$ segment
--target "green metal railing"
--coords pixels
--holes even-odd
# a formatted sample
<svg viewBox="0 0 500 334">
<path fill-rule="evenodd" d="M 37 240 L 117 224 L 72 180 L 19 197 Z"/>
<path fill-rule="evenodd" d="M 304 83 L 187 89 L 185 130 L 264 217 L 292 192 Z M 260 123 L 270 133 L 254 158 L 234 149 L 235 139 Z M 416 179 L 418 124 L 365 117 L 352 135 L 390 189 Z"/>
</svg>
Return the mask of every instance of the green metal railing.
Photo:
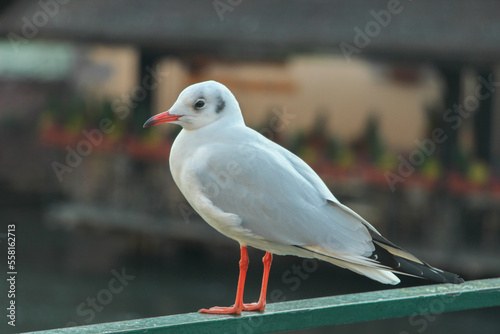
<svg viewBox="0 0 500 334">
<path fill-rule="evenodd" d="M 500 306 L 500 278 L 466 282 L 460 285 L 444 284 L 379 291 L 269 304 L 264 313 L 245 312 L 240 316 L 212 315 L 192 313 L 101 324 L 35 332 L 39 334 L 80 333 L 92 334 L 101 333 L 201 333 L 248 333 L 257 334 L 330 325 L 343 324 L 424 314 L 434 314 L 446 312 Z"/>
</svg>

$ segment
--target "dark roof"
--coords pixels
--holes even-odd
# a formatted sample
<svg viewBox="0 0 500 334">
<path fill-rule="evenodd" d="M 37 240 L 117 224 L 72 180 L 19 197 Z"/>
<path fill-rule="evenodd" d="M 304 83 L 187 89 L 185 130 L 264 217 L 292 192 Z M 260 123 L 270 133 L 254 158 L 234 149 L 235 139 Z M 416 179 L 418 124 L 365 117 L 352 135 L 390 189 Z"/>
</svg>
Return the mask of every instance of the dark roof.
<svg viewBox="0 0 500 334">
<path fill-rule="evenodd" d="M 290 0 L 273 1 L 243 0 L 207 0 L 203 1 L 187 0 L 57 0 L 48 3 L 68 2 L 59 6 L 57 13 L 44 22 L 43 10 L 38 1 L 22 0 L 5 9 L 0 16 L 0 34 L 5 35 L 11 32 L 22 36 L 22 28 L 27 20 L 33 23 L 37 14 L 39 29 L 34 38 L 44 38 L 94 42 L 128 44 L 158 52 L 184 56 L 198 54 L 236 58 L 282 57 L 296 52 L 341 52 L 339 46 L 342 41 L 354 46 L 355 26 L 364 31 L 367 23 L 375 20 L 371 13 L 386 9 L 393 0 L 377 1 L 330 1 L 312 0 L 308 1 Z M 381 33 L 375 33 L 366 47 L 360 48 L 360 55 L 399 59 L 467 62 L 476 63 L 496 63 L 500 57 L 500 0 L 468 0 L 418 1 L 400 0 L 400 13 L 391 15 L 390 23 L 385 27 L 378 25 Z M 213 4 L 225 4 L 230 7 L 220 17 Z"/>
</svg>

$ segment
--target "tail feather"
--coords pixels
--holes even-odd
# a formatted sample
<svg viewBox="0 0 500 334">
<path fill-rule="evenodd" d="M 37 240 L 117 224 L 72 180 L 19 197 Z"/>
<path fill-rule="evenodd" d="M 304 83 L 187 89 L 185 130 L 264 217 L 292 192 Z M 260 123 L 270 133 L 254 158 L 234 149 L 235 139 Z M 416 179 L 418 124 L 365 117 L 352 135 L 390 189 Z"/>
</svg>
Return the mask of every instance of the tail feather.
<svg viewBox="0 0 500 334">
<path fill-rule="evenodd" d="M 390 284 L 394 285 L 400 283 L 400 281 L 398 277 L 392 273 L 390 269 L 372 262 L 367 259 L 354 262 L 353 258 L 344 258 L 340 255 L 329 254 L 326 252 L 319 252 L 318 248 L 313 251 L 305 247 L 299 247 L 299 248 L 311 251 L 314 257 L 352 271 L 370 278 L 385 284 Z"/>
<path fill-rule="evenodd" d="M 342 254 L 335 254 L 327 251 L 321 247 L 315 246 L 294 246 L 300 249 L 308 252 L 310 256 L 323 260 L 386 284 L 397 284 L 401 281 L 392 273 L 402 274 L 419 278 L 426 279 L 441 283 L 448 283 L 459 284 L 465 282 L 462 278 L 455 274 L 435 268 L 420 260 L 413 255 L 389 241 L 375 231 L 370 231 L 375 249 L 371 255 L 367 257 Z"/>
<path fill-rule="evenodd" d="M 431 266 L 415 257 L 415 256 L 389 241 L 385 238 L 371 225 L 359 215 L 347 207 L 337 202 L 329 201 L 329 203 L 349 214 L 353 218 L 360 221 L 365 225 L 372 239 L 375 249 L 372 254 L 363 259 L 371 260 L 371 263 L 362 263 L 358 258 L 354 263 L 360 265 L 364 265 L 370 268 L 375 268 L 378 270 L 388 270 L 397 273 L 427 279 L 438 282 L 459 284 L 465 282 L 458 275 L 440 270 Z M 353 264 L 353 260 L 344 257 L 344 260 Z M 322 253 L 328 256 L 332 256 L 332 254 Z M 371 277 L 369 274 L 365 276 Z M 356 270 L 349 268 L 354 271 Z"/>
<path fill-rule="evenodd" d="M 368 267 L 359 265 L 349 264 L 346 268 L 359 274 L 363 275 L 372 279 L 380 282 L 386 284 L 396 285 L 396 284 L 400 283 L 400 279 L 390 271 L 388 270 Z"/>
<path fill-rule="evenodd" d="M 430 280 L 441 283 L 448 283 L 459 284 L 464 282 L 464 280 L 456 274 L 448 272 L 435 268 L 424 262 L 418 259 L 414 256 L 401 248 L 391 243 L 380 235 L 376 235 L 376 238 L 372 235 L 375 247 L 375 250 L 370 257 L 371 258 L 388 267 L 394 272 L 411 276 Z"/>
</svg>

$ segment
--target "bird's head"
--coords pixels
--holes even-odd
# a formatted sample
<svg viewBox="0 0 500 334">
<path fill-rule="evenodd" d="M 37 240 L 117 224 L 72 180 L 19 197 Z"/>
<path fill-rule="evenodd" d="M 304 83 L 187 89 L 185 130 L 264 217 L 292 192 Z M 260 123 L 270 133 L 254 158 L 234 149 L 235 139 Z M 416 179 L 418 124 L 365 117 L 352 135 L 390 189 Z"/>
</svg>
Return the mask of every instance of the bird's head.
<svg viewBox="0 0 500 334">
<path fill-rule="evenodd" d="M 243 120 L 237 100 L 227 87 L 215 81 L 207 81 L 195 84 L 184 89 L 179 96 L 177 100 L 168 111 L 155 115 L 145 122 L 144 127 L 148 127 L 162 123 L 169 122 L 180 125 L 187 130 L 195 130 L 203 127 L 215 122 L 243 122 Z"/>
</svg>

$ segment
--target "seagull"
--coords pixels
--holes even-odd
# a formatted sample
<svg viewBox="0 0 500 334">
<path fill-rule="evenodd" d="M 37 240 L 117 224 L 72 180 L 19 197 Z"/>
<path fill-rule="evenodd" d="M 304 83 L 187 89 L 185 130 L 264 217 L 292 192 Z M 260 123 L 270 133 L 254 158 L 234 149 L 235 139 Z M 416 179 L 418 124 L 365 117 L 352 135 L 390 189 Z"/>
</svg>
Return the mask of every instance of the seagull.
<svg viewBox="0 0 500 334">
<path fill-rule="evenodd" d="M 207 223 L 224 235 L 238 242 L 240 246 L 239 276 L 235 304 L 229 307 L 212 307 L 198 312 L 216 314 L 239 314 L 243 311 L 264 311 L 269 274 L 273 255 L 292 255 L 323 260 L 386 284 L 397 284 L 401 281 L 394 273 L 407 275 L 444 283 L 461 283 L 465 281 L 457 275 L 434 268 L 385 238 L 367 221 L 348 207 L 340 203 L 321 179 L 302 159 L 245 125 L 241 110 L 235 97 L 227 87 L 215 81 L 206 81 L 189 86 L 183 90 L 170 110 L 157 114 L 145 122 L 144 127 L 170 122 L 183 127 L 172 145 L 169 160 L 170 168 L 174 181 L 191 206 Z M 248 246 L 266 251 L 262 260 L 264 268 L 260 297 L 257 303 L 243 303 L 243 296 L 245 279 L 249 263 Z"/>
</svg>

